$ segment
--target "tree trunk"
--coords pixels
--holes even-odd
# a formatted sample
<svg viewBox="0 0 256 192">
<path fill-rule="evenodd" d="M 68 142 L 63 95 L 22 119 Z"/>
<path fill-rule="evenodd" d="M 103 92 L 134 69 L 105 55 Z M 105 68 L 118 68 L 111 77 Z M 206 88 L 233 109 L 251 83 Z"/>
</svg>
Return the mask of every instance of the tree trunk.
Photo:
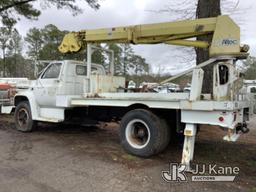
<svg viewBox="0 0 256 192">
<path fill-rule="evenodd" d="M 17 55 L 15 50 L 14 61 L 14 67 L 15 73 L 14 74 L 15 76 L 13 77 L 18 77 L 17 72 Z"/>
<path fill-rule="evenodd" d="M 3 56 L 3 77 L 6 77 L 6 58 L 5 53 L 5 49 L 4 47 L 2 52 Z"/>
<path fill-rule="evenodd" d="M 215 17 L 219 15 L 221 15 L 220 0 L 198 0 L 197 8 L 196 13 L 196 18 L 200 18 Z M 213 65 L 209 65 L 203 68 L 204 72 L 204 77 L 203 84 L 202 93 L 212 93 L 213 81 Z M 196 48 L 196 60 L 197 64 L 199 64 L 209 59 L 209 51 L 208 49 Z M 198 40 L 211 42 L 212 38 L 212 35 L 204 35 L 206 36 L 201 36 L 196 39 Z"/>
</svg>

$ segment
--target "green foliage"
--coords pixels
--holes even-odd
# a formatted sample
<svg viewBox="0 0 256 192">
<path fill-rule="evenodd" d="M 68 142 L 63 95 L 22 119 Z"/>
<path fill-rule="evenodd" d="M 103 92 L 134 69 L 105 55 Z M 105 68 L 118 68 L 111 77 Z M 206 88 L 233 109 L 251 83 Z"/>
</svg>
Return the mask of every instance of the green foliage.
<svg viewBox="0 0 256 192">
<path fill-rule="evenodd" d="M 128 74 L 128 70 L 131 65 L 131 62 L 132 56 L 134 53 L 134 52 L 130 45 L 128 44 L 122 44 L 120 45 L 122 50 L 123 50 L 123 59 L 119 68 L 119 73 L 123 75 L 127 75 Z M 118 67 L 117 65 L 117 69 L 118 71 Z"/>
<path fill-rule="evenodd" d="M 148 62 L 147 64 L 145 58 L 140 57 L 142 56 L 136 55 L 135 54 L 131 56 L 131 61 L 130 59 L 131 65 L 130 63 L 131 68 L 135 69 L 134 70 L 134 73 L 137 75 L 144 73 L 147 73 L 149 71 L 149 67 Z"/>
<path fill-rule="evenodd" d="M 7 57 L 6 58 L 6 76 L 11 77 L 27 77 L 31 78 L 33 74 L 33 68 L 34 70 L 32 63 L 30 62 L 26 59 L 20 54 L 13 54 L 15 55 L 11 55 Z"/>
<path fill-rule="evenodd" d="M 17 30 L 18 29 L 14 29 L 11 34 L 11 38 L 9 44 L 8 51 L 7 55 L 8 57 L 6 61 L 7 67 L 7 72 L 12 76 L 19 76 L 22 74 L 20 74 L 22 66 L 20 65 L 23 63 L 24 59 L 22 55 L 21 56 L 22 46 L 22 37 Z M 24 67 L 23 68 L 24 70 Z"/>
<path fill-rule="evenodd" d="M 137 86 L 144 81 L 141 81 L 141 77 L 139 77 L 143 74 L 146 74 L 147 73 L 149 68 L 147 63 L 146 62 L 145 58 L 140 57 L 142 56 L 136 55 L 135 54 L 131 56 L 130 62 L 130 66 L 133 70 L 134 75 L 133 79 L 135 82 Z"/>
<path fill-rule="evenodd" d="M 14 25 L 20 18 L 20 16 L 23 16 L 28 19 L 33 20 L 37 19 L 38 17 L 41 13 L 39 9 L 35 8 L 33 3 L 38 1 L 40 0 L 1 0 L 0 3 L 0 14 L 1 20 L 4 25 Z M 40 1 L 41 8 L 47 8 L 53 6 L 54 6 L 58 9 L 66 9 L 70 10 L 73 14 L 74 15 L 76 15 L 82 12 L 82 8 L 78 5 L 77 0 L 43 0 L 45 1 Z M 98 0 L 82 0 L 85 2 L 92 8 L 95 9 L 99 9 L 100 5 L 99 6 Z"/>
<path fill-rule="evenodd" d="M 24 39 L 27 45 L 27 54 L 29 58 L 32 63 L 36 63 L 36 61 L 43 60 L 86 60 L 86 50 L 81 50 L 80 52 L 71 54 L 63 54 L 58 51 L 58 47 L 60 44 L 64 36 L 69 31 L 63 31 L 58 29 L 55 25 L 50 24 L 41 29 L 37 28 L 31 28 Z M 8 65 L 7 69 L 1 70 L 7 72 L 7 75 L 12 76 L 22 76 L 18 73 L 22 70 L 16 70 L 20 68 L 20 67 L 25 68 L 27 67 L 27 70 L 22 72 L 30 71 L 33 75 L 34 66 L 30 62 L 26 67 L 22 53 L 22 38 L 17 30 L 13 30 L 11 34 L 8 30 L 9 28 L 4 27 L 2 30 L 2 34 L 0 37 L 0 47 L 5 54 L 1 62 L 3 66 Z M 127 44 L 108 44 L 103 47 L 113 50 L 114 54 L 115 74 L 120 75 L 129 76 L 127 75 L 144 76 L 145 78 L 145 74 L 148 74 L 149 66 L 144 58 L 140 56 L 135 54 L 131 46 Z M 103 51 L 99 50 L 94 50 L 92 57 L 92 63 L 102 64 L 107 72 L 109 69 L 110 59 L 107 53 Z M 101 43 L 95 46 L 102 48 Z"/>
<path fill-rule="evenodd" d="M 83 51 L 73 54 L 63 54 L 58 51 L 58 47 L 60 44 L 64 36 L 68 31 L 62 31 L 58 29 L 55 25 L 49 24 L 50 25 L 46 25 L 43 29 L 34 28 L 30 29 L 25 38 L 26 43 L 27 41 L 28 47 L 28 56 L 33 60 L 58 60 L 67 59 L 82 60 L 86 57 Z"/>
<path fill-rule="evenodd" d="M 58 47 L 60 44 L 64 36 L 68 31 L 63 31 L 59 30 L 55 25 L 49 24 L 42 29 L 32 28 L 28 33 L 25 39 L 29 46 L 28 54 L 32 59 L 37 60 L 60 60 L 65 59 L 78 60 L 82 60 L 86 59 L 86 51 L 80 51 L 79 53 L 71 54 L 63 54 L 58 51 Z M 115 74 L 120 75 L 126 75 L 132 71 L 137 75 L 148 72 L 149 67 L 145 59 L 140 56 L 134 54 L 133 50 L 130 45 L 126 44 L 119 45 L 117 44 L 109 44 L 105 47 L 114 51 Z M 92 62 L 103 65 L 106 71 L 109 71 L 109 60 L 108 55 L 104 52 L 100 50 L 95 50 L 92 55 Z M 102 48 L 102 44 L 98 44 L 97 47 Z"/>
<path fill-rule="evenodd" d="M 35 20 L 41 14 L 40 10 L 34 7 L 34 3 L 40 0 L 4 0 L 0 2 L 0 18 L 2 22 L 6 27 L 0 28 L 0 47 L 2 51 L 3 58 L 1 61 L 3 68 L 3 74 L 7 71 L 8 75 L 17 75 L 17 71 L 18 63 L 23 63 L 22 48 L 22 38 L 16 30 L 11 36 L 11 30 L 13 26 L 19 19 L 20 16 L 24 16 L 28 19 Z M 56 26 L 49 24 L 42 29 L 34 28 L 36 27 L 30 29 L 25 38 L 28 50 L 27 53 L 32 61 L 43 60 L 52 60 L 73 59 L 82 60 L 86 59 L 86 51 L 82 51 L 78 53 L 70 54 L 62 54 L 58 51 L 58 47 L 67 31 L 61 31 Z M 115 44 L 110 44 L 108 48 L 114 50 L 115 74 L 122 75 L 128 75 L 131 68 L 136 75 L 148 72 L 148 65 L 142 57 L 135 55 L 130 45 L 126 44 L 119 45 Z M 40 2 L 41 9 L 45 9 L 53 6 L 59 9 L 68 9 L 75 15 L 80 13 L 83 11 L 81 7 L 81 2 L 78 3 L 78 0 L 46 0 Z M 99 50 L 95 50 L 92 56 L 92 62 L 95 63 L 102 64 L 106 70 L 109 70 L 109 59 L 107 58 L 107 54 Z M 98 0 L 82 0 L 85 2 L 92 8 L 96 10 L 100 7 Z M 9 67 L 6 68 L 7 62 Z M 102 47 L 99 43 L 98 47 Z"/>
<path fill-rule="evenodd" d="M 16 16 L 19 15 L 26 17 L 28 19 L 35 19 L 40 15 L 40 11 L 34 8 L 32 4 L 30 2 L 34 1 L 32 0 L 3 0 L 1 1 L 0 2 L 0 14 L 1 20 L 4 25 L 9 25 L 13 26 L 17 21 L 20 18 Z"/>
<path fill-rule="evenodd" d="M 0 48 L 2 52 L 2 58 L 0 61 L 0 75 L 5 76 L 7 75 L 12 76 L 17 76 L 21 70 L 17 70 L 20 66 L 21 63 L 24 70 L 26 67 L 23 61 L 25 60 L 21 54 L 22 46 L 22 38 L 19 34 L 17 30 L 12 31 L 14 24 L 19 20 L 21 16 L 31 20 L 36 20 L 41 13 L 40 10 L 34 7 L 34 2 L 39 2 L 39 0 L 0 0 L 0 20 L 4 26 L 0 28 Z M 35 28 L 30 29 L 25 39 L 28 45 L 28 56 L 34 61 L 40 59 L 45 59 L 49 60 L 54 59 L 72 59 L 76 58 L 80 59 L 84 58 L 84 53 L 78 53 L 70 55 L 63 55 L 58 52 L 57 48 L 64 35 L 65 31 L 60 31 L 56 26 L 52 25 L 47 25 L 43 30 Z M 40 2 L 41 9 L 45 9 L 53 6 L 59 9 L 67 9 L 71 11 L 75 16 L 83 11 L 81 1 L 75 0 L 45 0 Z M 82 0 L 86 3 L 92 8 L 96 10 L 100 7 L 98 0 Z M 25 72 L 31 70 L 26 70 L 21 74 L 25 74 Z M 29 65 L 29 69 L 31 69 L 30 63 Z"/>
<path fill-rule="evenodd" d="M 0 27 L 0 48 L 2 51 L 2 55 L 3 59 L 1 63 L 2 67 L 2 71 L 4 78 L 6 75 L 6 53 L 8 50 L 11 38 L 12 29 L 9 27 Z"/>
<path fill-rule="evenodd" d="M 22 48 L 22 37 L 17 30 L 18 29 L 14 29 L 11 34 L 11 37 L 9 45 L 8 55 L 12 55 L 21 54 Z"/>
<path fill-rule="evenodd" d="M 103 55 L 102 51 L 98 50 L 95 50 L 92 55 L 92 62 L 95 63 L 100 64 L 104 66 L 107 71 L 108 69 L 106 63 L 106 58 L 104 54 Z M 101 45 L 99 44 L 95 46 L 97 46 L 97 47 L 101 48 Z"/>
<path fill-rule="evenodd" d="M 0 27 L 0 35 L 1 33 L 0 38 L 0 47 L 4 52 L 8 46 L 8 43 L 11 37 L 11 29 L 10 29 L 6 27 Z"/>
<path fill-rule="evenodd" d="M 58 47 L 62 40 L 65 33 L 59 30 L 55 25 L 49 24 L 50 25 L 46 25 L 41 31 L 41 37 L 43 44 L 42 49 L 39 50 L 39 58 L 42 60 L 53 60 L 62 59 L 62 54 L 58 51 Z"/>
<path fill-rule="evenodd" d="M 30 29 L 25 38 L 26 43 L 27 41 L 28 47 L 28 55 L 32 58 L 36 60 L 40 59 L 39 58 L 39 52 L 42 48 L 43 45 L 42 34 L 41 30 L 34 27 Z"/>
<path fill-rule="evenodd" d="M 4 27 L 0 30 L 1 36 L 1 41 L 2 57 L 1 61 L 2 69 L 2 76 L 9 76 L 13 77 L 22 76 L 22 74 L 26 74 L 26 71 L 24 66 L 25 62 L 24 63 L 25 60 L 21 54 L 22 48 L 23 46 L 22 41 L 22 37 L 16 29 L 12 29 Z"/>
<path fill-rule="evenodd" d="M 117 44 L 111 43 L 113 44 L 109 44 L 108 47 L 109 49 L 114 51 L 114 55 L 115 73 L 117 75 L 122 75 L 126 76 L 130 74 L 129 73 L 137 75 L 141 75 L 149 72 L 149 66 L 145 59 L 138 55 L 134 54 L 134 52 L 132 48 L 129 44 Z"/>
<path fill-rule="evenodd" d="M 115 74 L 118 75 L 122 74 L 121 71 L 123 58 L 122 60 L 122 49 L 118 44 L 112 43 L 110 44 L 108 44 L 108 49 L 113 50 L 114 54 L 114 66 Z"/>
</svg>

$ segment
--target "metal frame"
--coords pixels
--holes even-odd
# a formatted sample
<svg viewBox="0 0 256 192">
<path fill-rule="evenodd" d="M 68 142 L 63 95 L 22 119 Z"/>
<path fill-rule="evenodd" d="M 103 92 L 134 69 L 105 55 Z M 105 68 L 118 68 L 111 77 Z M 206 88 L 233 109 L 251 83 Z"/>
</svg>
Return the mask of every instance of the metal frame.
<svg viewBox="0 0 256 192">
<path fill-rule="evenodd" d="M 213 58 L 195 67 L 162 82 L 160 83 L 165 83 L 191 72 L 193 73 L 192 77 L 191 90 L 190 94 L 186 93 L 171 93 L 167 94 L 155 93 L 100 93 L 95 97 L 89 93 L 85 93 L 84 98 L 71 99 L 71 106 L 110 106 L 127 107 L 136 103 L 143 104 L 151 108 L 156 108 L 181 109 L 181 122 L 185 123 L 186 125 L 184 132 L 185 139 L 184 142 L 181 162 L 186 165 L 188 171 L 191 170 L 190 163 L 193 160 L 195 139 L 198 124 L 205 124 L 216 125 L 227 128 L 230 130 L 235 130 L 237 124 L 244 120 L 241 113 L 241 109 L 250 107 L 250 103 L 246 101 L 223 101 L 201 100 L 201 95 L 204 72 L 201 68 L 215 62 L 217 66 L 219 62 L 230 61 L 230 57 L 226 57 L 224 58 Z M 223 139 L 230 141 L 236 140 L 239 136 L 235 131 L 229 131 L 229 134 Z M 241 117 L 234 120 L 234 112 Z M 223 121 L 218 120 L 221 116 L 225 120 Z"/>
</svg>

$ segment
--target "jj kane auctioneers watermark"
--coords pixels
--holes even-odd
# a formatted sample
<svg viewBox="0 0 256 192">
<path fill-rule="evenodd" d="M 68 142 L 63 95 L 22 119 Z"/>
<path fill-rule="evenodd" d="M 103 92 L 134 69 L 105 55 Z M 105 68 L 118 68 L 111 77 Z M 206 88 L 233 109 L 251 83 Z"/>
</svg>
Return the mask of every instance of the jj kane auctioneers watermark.
<svg viewBox="0 0 256 192">
<path fill-rule="evenodd" d="M 167 182 L 187 182 L 189 178 L 187 177 L 191 175 L 191 181 L 200 182 L 224 181 L 234 181 L 235 177 L 239 174 L 239 168 L 237 167 L 225 166 L 227 167 L 221 166 L 217 166 L 216 164 L 212 164 L 206 165 L 204 164 L 200 166 L 196 165 L 194 170 L 190 171 L 192 173 L 192 177 L 191 174 L 186 174 L 186 166 L 182 164 L 172 163 L 171 163 L 168 171 L 162 171 L 162 178 Z"/>
</svg>

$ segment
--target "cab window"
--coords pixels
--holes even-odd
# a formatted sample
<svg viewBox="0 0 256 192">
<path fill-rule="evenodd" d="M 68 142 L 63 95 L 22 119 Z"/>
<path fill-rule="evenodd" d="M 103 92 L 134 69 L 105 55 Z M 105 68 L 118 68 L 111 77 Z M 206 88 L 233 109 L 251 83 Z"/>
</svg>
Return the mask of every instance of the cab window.
<svg viewBox="0 0 256 192">
<path fill-rule="evenodd" d="M 87 71 L 87 67 L 85 66 L 80 65 L 76 65 L 76 75 L 81 75 L 86 76 Z"/>
<path fill-rule="evenodd" d="M 229 68 L 227 66 L 223 65 L 219 65 L 219 71 L 220 85 L 222 85 L 226 84 L 229 80 Z"/>
<path fill-rule="evenodd" d="M 250 87 L 250 92 L 252 93 L 256 93 L 256 87 L 252 87 L 251 89 Z"/>
<path fill-rule="evenodd" d="M 61 69 L 62 64 L 60 63 L 55 63 L 53 64 L 52 64 L 48 67 L 44 73 L 41 78 L 44 79 L 54 79 L 59 77 Z"/>
<path fill-rule="evenodd" d="M 76 75 L 86 76 L 87 72 L 87 66 L 81 65 L 76 65 Z M 102 72 L 97 69 L 97 68 L 92 66 L 91 69 L 91 73 L 94 74 L 92 73 L 102 74 Z"/>
</svg>

